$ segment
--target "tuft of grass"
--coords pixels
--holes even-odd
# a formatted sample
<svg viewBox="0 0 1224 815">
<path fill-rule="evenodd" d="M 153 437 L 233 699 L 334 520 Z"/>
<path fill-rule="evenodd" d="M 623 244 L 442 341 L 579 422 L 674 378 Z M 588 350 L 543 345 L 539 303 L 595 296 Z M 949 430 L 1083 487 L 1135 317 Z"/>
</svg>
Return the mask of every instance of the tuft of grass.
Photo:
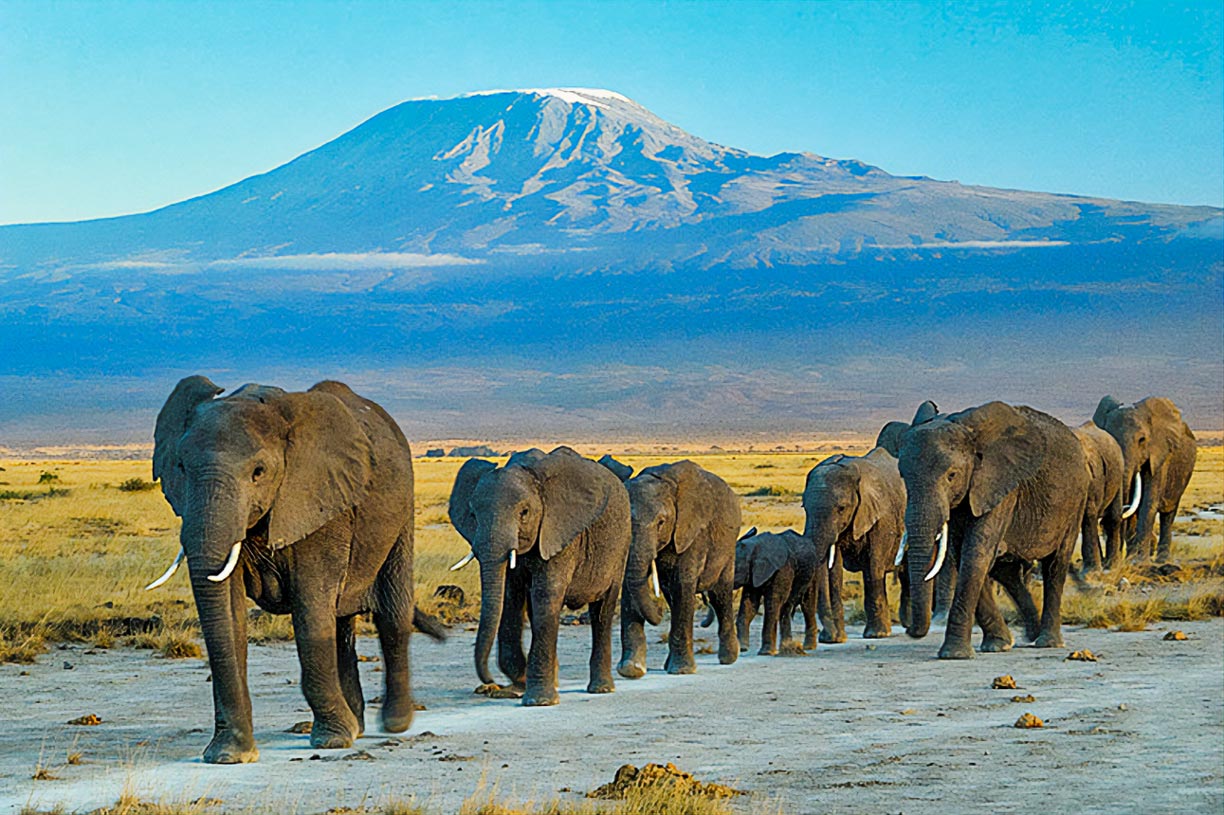
<svg viewBox="0 0 1224 815">
<path fill-rule="evenodd" d="M 746 497 L 776 496 L 780 497 L 785 496 L 793 496 L 798 494 L 795 490 L 775 485 L 768 485 L 755 488 L 743 494 Z"/>
<path fill-rule="evenodd" d="M 47 650 L 47 644 L 43 632 L 36 628 L 23 632 L 14 626 L 6 625 L 0 625 L 0 663 L 32 664 L 36 658 Z"/>
<path fill-rule="evenodd" d="M 195 631 L 185 625 L 160 627 L 159 629 L 149 632 L 137 634 L 129 638 L 128 644 L 135 648 L 154 650 L 160 657 L 169 659 L 202 658 L 203 653 L 197 640 Z"/>
<path fill-rule="evenodd" d="M 117 485 L 117 489 L 126 492 L 143 492 L 153 490 L 157 484 L 139 477 L 133 477 L 123 481 Z"/>
</svg>

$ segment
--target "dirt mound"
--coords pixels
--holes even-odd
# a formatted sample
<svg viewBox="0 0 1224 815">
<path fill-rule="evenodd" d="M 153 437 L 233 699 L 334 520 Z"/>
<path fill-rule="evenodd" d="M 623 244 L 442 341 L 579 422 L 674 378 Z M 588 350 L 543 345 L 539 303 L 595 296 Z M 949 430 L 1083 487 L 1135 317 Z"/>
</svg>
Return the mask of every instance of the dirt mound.
<svg viewBox="0 0 1224 815">
<path fill-rule="evenodd" d="M 1016 689 L 1017 685 L 1015 679 L 1010 675 L 1003 675 L 993 679 L 991 687 L 993 689 Z"/>
<path fill-rule="evenodd" d="M 90 713 L 71 720 L 67 722 L 69 725 L 86 726 L 97 726 L 102 724 L 102 719 L 95 714 Z"/>
<path fill-rule="evenodd" d="M 1063 661 L 1076 661 L 1095 662 L 1100 659 L 1091 651 L 1087 649 L 1072 651 Z"/>
<path fill-rule="evenodd" d="M 1165 634 L 1163 638 L 1164 641 L 1186 641 L 1188 638 L 1184 632 L 1179 630 L 1171 631 Z"/>
<path fill-rule="evenodd" d="M 1013 727 L 1022 729 L 1039 728 L 1044 727 L 1044 722 L 1038 717 L 1030 712 L 1026 712 L 1014 723 Z"/>
<path fill-rule="evenodd" d="M 623 765 L 617 771 L 613 781 L 587 793 L 587 798 L 619 800 L 630 794 L 649 788 L 666 787 L 672 794 L 682 796 L 697 796 L 720 799 L 743 795 L 744 792 L 721 784 L 700 782 L 691 774 L 680 770 L 670 762 L 665 765 L 647 764 L 640 769 L 630 764 Z"/>
</svg>

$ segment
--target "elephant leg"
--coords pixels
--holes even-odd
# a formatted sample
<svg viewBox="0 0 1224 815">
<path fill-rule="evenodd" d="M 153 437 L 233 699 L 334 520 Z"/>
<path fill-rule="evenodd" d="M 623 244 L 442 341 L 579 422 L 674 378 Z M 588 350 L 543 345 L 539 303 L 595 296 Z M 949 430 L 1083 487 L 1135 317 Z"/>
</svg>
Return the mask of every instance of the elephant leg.
<svg viewBox="0 0 1224 815">
<path fill-rule="evenodd" d="M 827 617 L 822 612 L 822 623 L 823 629 L 820 634 L 819 641 L 826 643 L 842 643 L 847 641 L 845 629 L 844 607 L 842 598 L 843 568 L 841 548 L 839 547 L 835 554 L 834 567 L 821 569 L 827 573 Z"/>
<path fill-rule="evenodd" d="M 896 572 L 900 585 L 899 616 L 899 621 L 902 626 L 908 628 L 910 625 L 910 592 L 908 572 L 907 566 L 903 563 L 902 567 Z"/>
<path fill-rule="evenodd" d="M 523 646 L 523 631 L 524 617 L 529 605 L 529 585 L 519 574 L 509 574 L 505 584 L 505 597 L 502 614 L 497 634 L 497 656 L 499 669 L 510 681 L 511 687 L 517 690 L 523 690 L 526 682 L 527 660 Z"/>
<path fill-rule="evenodd" d="M 414 609 L 411 530 L 406 530 L 392 548 L 375 584 L 377 603 L 372 617 L 378 633 L 383 660 L 384 699 L 381 714 L 382 728 L 388 732 L 403 732 L 409 728 L 413 719 L 414 709 L 410 679 L 410 642 Z"/>
<path fill-rule="evenodd" d="M 336 618 L 337 669 L 341 689 L 350 711 L 358 723 L 357 738 L 364 734 L 364 714 L 365 704 L 361 686 L 355 642 L 355 616 Z"/>
<path fill-rule="evenodd" d="M 589 665 L 589 679 L 587 693 L 611 693 L 616 689 L 611 670 L 612 644 L 611 645 L 614 612 L 619 596 L 620 584 L 616 583 L 603 598 L 589 604 L 590 625 L 592 637 L 592 650 Z"/>
<path fill-rule="evenodd" d="M 636 611 L 630 593 L 621 592 L 620 636 L 622 649 L 621 658 L 616 671 L 625 678 L 634 679 L 640 678 L 646 674 L 647 644 L 644 625 L 645 621 Z"/>
<path fill-rule="evenodd" d="M 1159 537 L 1156 555 L 1156 562 L 1163 563 L 1169 561 L 1172 539 L 1172 530 L 1176 515 L 1176 507 L 1172 512 L 1159 512 Z"/>
<path fill-rule="evenodd" d="M 976 620 L 983 633 L 983 638 L 980 648 L 981 652 L 1005 652 L 1011 650 L 1014 644 L 1014 639 L 996 602 L 994 581 L 987 580 L 980 593 L 975 613 Z"/>
<path fill-rule="evenodd" d="M 336 621 L 333 611 L 323 603 L 307 604 L 299 597 L 292 613 L 294 630 L 301 667 L 301 688 L 315 716 L 311 734 L 311 746 L 323 749 L 349 748 L 360 731 L 360 725 L 352 712 L 341 688 L 337 660 L 339 648 L 336 639 Z"/>
<path fill-rule="evenodd" d="M 1111 508 L 1102 519 L 1101 524 L 1105 534 L 1105 568 L 1112 570 L 1120 564 L 1122 553 L 1122 522 L 1120 516 L 1120 511 L 1116 508 Z"/>
<path fill-rule="evenodd" d="M 1008 562 L 997 562 L 991 573 L 992 577 L 1003 587 L 1021 614 L 1025 628 L 1025 638 L 1031 642 L 1036 639 L 1040 631 L 1039 614 L 1027 583 L 1027 566 L 1023 561 L 1013 560 Z"/>
<path fill-rule="evenodd" d="M 972 628 L 981 592 L 991 590 L 987 585 L 988 576 L 1005 524 L 1014 508 L 1014 498 L 1005 501 L 968 528 L 959 548 L 959 566 L 955 591 L 948 613 L 944 643 L 938 655 L 942 659 L 973 659 Z"/>
<path fill-rule="evenodd" d="M 761 655 L 777 655 L 777 639 L 780 607 L 779 594 L 772 582 L 765 594 L 764 603 L 765 610 L 762 631 L 762 643 L 758 652 Z"/>
<path fill-rule="evenodd" d="M 671 607 L 671 622 L 669 636 L 669 654 L 665 663 L 665 670 L 671 674 L 688 674 L 695 673 L 696 667 L 693 655 L 692 633 L 693 619 L 695 611 L 695 596 L 696 584 L 695 575 L 691 578 L 682 568 L 678 568 L 672 576 L 671 596 L 669 600 Z"/>
<path fill-rule="evenodd" d="M 739 648 L 741 652 L 747 651 L 749 647 L 749 630 L 751 622 L 756 615 L 755 602 L 750 592 L 745 588 L 742 592 L 736 619 L 737 638 L 739 643 Z"/>
<path fill-rule="evenodd" d="M 805 623 L 804 650 L 815 650 L 818 646 L 818 632 L 817 617 L 818 593 L 814 580 L 805 591 L 801 603 Z"/>
<path fill-rule="evenodd" d="M 1100 572 L 1102 567 L 1102 561 L 1099 531 L 1098 514 L 1095 509 L 1090 507 L 1085 513 L 1081 526 L 1081 555 L 1084 569 L 1089 572 Z"/>
<path fill-rule="evenodd" d="M 559 623 L 563 602 L 564 591 L 550 591 L 547 586 L 547 575 L 541 574 L 533 579 L 531 590 L 532 623 L 531 642 L 527 659 L 526 682 L 522 703 L 526 706 L 549 706 L 559 703 L 557 684 L 558 665 L 556 653 Z"/>
<path fill-rule="evenodd" d="M 873 574 L 868 569 L 863 572 L 864 592 L 864 602 L 867 619 L 863 634 L 863 638 L 885 638 L 891 636 L 891 617 L 887 597 L 886 579 L 884 574 L 877 575 Z"/>
<path fill-rule="evenodd" d="M 740 650 L 738 627 L 734 618 L 733 609 L 734 592 L 733 585 L 733 574 L 727 574 L 708 592 L 710 601 L 718 620 L 719 651 L 718 652 L 720 664 L 732 664 L 737 660 Z"/>
<path fill-rule="evenodd" d="M 1040 648 L 1062 647 L 1064 643 L 1061 634 L 1061 601 L 1069 566 L 1070 554 L 1075 540 L 1069 539 L 1059 549 L 1041 560 L 1043 583 L 1043 604 L 1041 616 L 1041 629 L 1033 644 Z"/>
</svg>

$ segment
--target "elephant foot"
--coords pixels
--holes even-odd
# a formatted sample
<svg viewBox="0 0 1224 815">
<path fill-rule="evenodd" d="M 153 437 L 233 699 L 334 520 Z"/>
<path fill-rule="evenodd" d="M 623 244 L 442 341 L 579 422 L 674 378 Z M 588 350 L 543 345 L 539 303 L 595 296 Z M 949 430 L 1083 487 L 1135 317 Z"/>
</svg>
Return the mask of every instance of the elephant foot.
<svg viewBox="0 0 1224 815">
<path fill-rule="evenodd" d="M 630 660 L 622 660 L 617 667 L 617 672 L 623 677 L 629 679 L 637 679 L 643 677 L 646 673 L 646 666 L 644 661 Z"/>
<path fill-rule="evenodd" d="M 864 628 L 863 637 L 869 639 L 886 638 L 891 637 L 891 626 L 880 626 L 876 624 L 869 624 Z"/>
<path fill-rule="evenodd" d="M 351 726 L 338 722 L 330 722 L 316 718 L 312 728 L 310 740 L 311 746 L 317 749 L 344 749 L 352 746 L 357 735 L 357 729 L 355 725 Z"/>
<path fill-rule="evenodd" d="M 737 641 L 720 645 L 719 652 L 719 663 L 725 665 L 734 664 L 737 660 L 741 649 Z"/>
<path fill-rule="evenodd" d="M 975 655 L 973 648 L 969 643 L 953 643 L 945 642 L 938 654 L 938 658 L 949 660 L 957 659 L 961 660 L 968 659 L 973 659 Z"/>
<path fill-rule="evenodd" d="M 213 738 L 203 754 L 203 762 L 214 764 L 237 764 L 258 762 L 259 752 L 252 738 L 241 739 L 228 732 L 220 732 L 215 734 Z"/>
<path fill-rule="evenodd" d="M 381 723 L 384 731 L 394 733 L 405 732 L 410 726 L 413 719 L 414 710 L 411 698 L 407 697 L 395 700 L 391 703 L 385 704 L 381 712 Z"/>
<path fill-rule="evenodd" d="M 1006 652 L 1012 650 L 1014 643 L 1013 638 L 1009 636 L 1005 638 L 989 636 L 984 637 L 979 650 L 984 653 L 993 653 Z"/>
<path fill-rule="evenodd" d="M 547 689 L 529 689 L 522 697 L 522 704 L 525 706 L 550 706 L 557 705 L 560 701 L 558 691 L 554 688 Z"/>
<path fill-rule="evenodd" d="M 696 673 L 696 666 L 692 656 L 688 654 L 687 658 L 681 658 L 670 654 L 664 666 L 667 673 L 674 675 L 684 675 Z"/>
<path fill-rule="evenodd" d="M 604 678 L 590 680 L 587 687 L 587 693 L 592 694 L 602 694 L 613 693 L 615 689 L 614 681 L 611 676 Z"/>
<path fill-rule="evenodd" d="M 819 632 L 818 641 L 822 643 L 830 644 L 843 643 L 847 641 L 847 637 L 844 631 L 831 632 L 829 629 L 823 629 Z"/>
<path fill-rule="evenodd" d="M 1064 642 L 1060 633 L 1043 632 L 1036 637 L 1033 643 L 1033 647 L 1042 648 L 1059 648 L 1064 647 Z"/>
<path fill-rule="evenodd" d="M 758 655 L 763 656 L 776 656 L 778 652 L 777 648 L 771 648 L 767 646 L 763 646 L 758 650 Z"/>
<path fill-rule="evenodd" d="M 818 647 L 818 639 L 815 632 L 806 632 L 803 643 L 804 650 L 816 650 Z"/>
</svg>

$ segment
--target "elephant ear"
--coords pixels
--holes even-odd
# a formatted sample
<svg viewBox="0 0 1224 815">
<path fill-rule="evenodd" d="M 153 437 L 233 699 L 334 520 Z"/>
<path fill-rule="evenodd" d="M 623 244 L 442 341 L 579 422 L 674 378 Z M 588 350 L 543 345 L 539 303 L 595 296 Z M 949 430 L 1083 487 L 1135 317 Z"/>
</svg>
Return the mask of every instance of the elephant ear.
<svg viewBox="0 0 1224 815">
<path fill-rule="evenodd" d="M 743 533 L 739 538 L 737 542 L 742 541 L 755 536 L 758 534 L 758 529 L 755 525 L 748 530 L 748 531 Z"/>
<path fill-rule="evenodd" d="M 1180 411 L 1170 400 L 1162 397 L 1147 397 L 1137 407 L 1146 408 L 1148 423 L 1148 447 L 1153 466 L 1160 462 L 1167 462 L 1173 454 L 1176 441 L 1181 436 L 1184 423 Z"/>
<path fill-rule="evenodd" d="M 180 379 L 157 416 L 154 435 L 155 441 L 152 464 L 152 473 L 154 480 L 160 480 L 163 492 L 176 515 L 181 517 L 185 508 L 184 484 L 179 471 L 178 439 L 184 434 L 195 410 L 200 404 L 210 401 L 225 390 L 200 374 Z"/>
<path fill-rule="evenodd" d="M 580 456 L 564 452 L 550 454 L 529 467 L 538 478 L 543 510 L 539 533 L 539 554 L 544 560 L 548 560 L 563 550 L 602 516 L 608 505 L 613 487 L 620 487 L 619 482 L 606 469 Z"/>
<path fill-rule="evenodd" d="M 859 478 L 858 489 L 859 503 L 851 524 L 852 540 L 861 540 L 880 519 L 887 504 L 887 498 L 878 477 L 869 466 L 858 466 L 857 470 Z"/>
<path fill-rule="evenodd" d="M 894 456 L 898 455 L 903 434 L 909 429 L 910 425 L 899 421 L 892 421 L 883 426 L 877 437 L 874 447 L 884 449 Z"/>
<path fill-rule="evenodd" d="M 1106 395 L 1099 402 L 1092 420 L 1095 425 L 1103 429 L 1107 429 L 1107 419 L 1110 413 L 1122 407 L 1121 405 L 1112 395 Z"/>
<path fill-rule="evenodd" d="M 705 488 L 703 473 L 693 462 L 685 460 L 671 465 L 667 471 L 667 479 L 675 485 L 676 495 L 673 544 L 678 555 L 690 548 L 710 522 L 709 514 L 712 509 L 704 499 L 703 492 L 708 492 Z"/>
<path fill-rule="evenodd" d="M 531 448 L 529 449 L 515 452 L 509 458 L 505 466 L 527 466 L 547 456 L 543 451 L 538 448 Z"/>
<path fill-rule="evenodd" d="M 969 498 L 972 515 L 979 517 L 990 511 L 1022 482 L 1031 477 L 1040 469 L 1046 450 L 1045 437 L 1022 412 L 1001 402 L 993 402 L 959 415 L 958 420 L 973 432 L 976 446 L 976 462 L 969 482 Z"/>
<path fill-rule="evenodd" d="M 939 413 L 938 407 L 932 400 L 926 400 L 919 406 L 911 423 L 911 426 L 916 426 L 927 422 L 937 417 Z"/>
<path fill-rule="evenodd" d="M 751 580 L 754 588 L 758 588 L 771 579 L 786 564 L 789 554 L 786 542 L 780 535 L 769 535 L 762 537 L 752 550 L 751 555 Z"/>
<path fill-rule="evenodd" d="M 623 483 L 632 477 L 634 471 L 633 467 L 618 461 L 609 454 L 606 454 L 598 460 L 598 463 L 606 467 L 618 477 Z"/>
<path fill-rule="evenodd" d="M 470 544 L 475 535 L 477 523 L 476 517 L 469 504 L 471 495 L 480 479 L 487 473 L 496 469 L 496 465 L 486 460 L 471 458 L 465 462 L 457 473 L 448 503 L 448 516 L 456 530 Z"/>
<path fill-rule="evenodd" d="M 269 513 L 269 544 L 275 549 L 286 547 L 308 536 L 336 516 L 352 507 L 360 500 L 373 466 L 370 440 L 350 410 L 333 394 L 320 390 L 312 390 L 304 393 L 289 393 L 274 402 L 289 425 L 285 449 L 284 476 Z"/>
</svg>

